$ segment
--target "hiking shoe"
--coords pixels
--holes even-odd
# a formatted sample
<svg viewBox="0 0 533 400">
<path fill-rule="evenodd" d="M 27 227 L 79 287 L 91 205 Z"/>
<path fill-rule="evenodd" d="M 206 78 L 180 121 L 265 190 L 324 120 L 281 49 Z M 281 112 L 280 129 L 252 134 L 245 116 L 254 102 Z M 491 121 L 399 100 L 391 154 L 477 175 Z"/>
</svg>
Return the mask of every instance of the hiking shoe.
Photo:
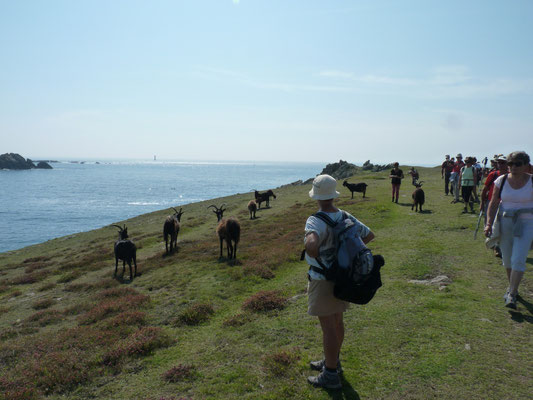
<svg viewBox="0 0 533 400">
<path fill-rule="evenodd" d="M 312 370 L 321 371 L 324 369 L 325 365 L 325 358 L 321 360 L 315 361 L 311 361 L 310 363 L 310 367 Z M 338 360 L 336 369 L 338 374 L 342 374 L 343 372 L 342 366 L 340 360 Z"/>
<path fill-rule="evenodd" d="M 503 298 L 506 302 L 508 296 L 510 295 L 510 288 L 508 287 L 504 296 L 503 297 Z M 516 298 L 520 297 L 519 296 L 519 294 L 518 291 L 515 297 Z"/>
<path fill-rule="evenodd" d="M 315 387 L 319 387 L 329 389 L 338 389 L 343 388 L 338 373 L 334 372 L 335 373 L 329 372 L 324 369 L 319 375 L 315 376 L 311 376 L 307 378 L 308 383 L 312 384 Z"/>
<path fill-rule="evenodd" d="M 515 310 L 517 309 L 516 302 L 516 296 L 514 296 L 509 293 L 506 298 L 505 301 L 505 307 L 507 307 Z"/>
</svg>

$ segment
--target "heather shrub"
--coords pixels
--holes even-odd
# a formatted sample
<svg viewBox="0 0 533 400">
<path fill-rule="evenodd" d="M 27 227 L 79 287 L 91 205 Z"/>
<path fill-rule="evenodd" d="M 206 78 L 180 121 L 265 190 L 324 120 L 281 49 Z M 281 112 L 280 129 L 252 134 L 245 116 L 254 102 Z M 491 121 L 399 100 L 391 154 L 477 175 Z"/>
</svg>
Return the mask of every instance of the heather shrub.
<svg viewBox="0 0 533 400">
<path fill-rule="evenodd" d="M 100 299 L 105 299 L 109 298 L 122 297 L 130 295 L 137 295 L 139 294 L 135 289 L 127 287 L 118 287 L 114 288 L 109 288 L 98 293 L 95 297 L 95 298 Z"/>
<path fill-rule="evenodd" d="M 51 306 L 55 303 L 53 299 L 49 298 L 47 299 L 42 299 L 37 301 L 32 304 L 32 308 L 36 310 L 46 309 L 47 308 Z"/>
<path fill-rule="evenodd" d="M 214 309 L 212 305 L 208 303 L 196 303 L 186 308 L 178 317 L 178 322 L 188 325 L 197 325 L 208 320 L 213 313 L 214 315 Z"/>
<path fill-rule="evenodd" d="M 267 355 L 263 357 L 263 365 L 265 370 L 270 374 L 278 376 L 286 374 L 289 369 L 300 360 L 299 349 L 291 349 L 289 350 L 283 350 Z"/>
<path fill-rule="evenodd" d="M 63 314 L 56 310 L 43 310 L 35 313 L 26 319 L 26 322 L 37 325 L 42 326 L 50 325 L 59 321 L 63 318 Z"/>
<path fill-rule="evenodd" d="M 264 279 L 271 279 L 275 277 L 275 275 L 270 268 L 267 267 L 263 265 L 248 265 L 243 268 L 244 274 L 247 275 L 255 275 L 260 277 Z"/>
<path fill-rule="evenodd" d="M 49 273 L 49 271 L 45 270 L 41 270 L 39 271 L 22 275 L 15 278 L 11 281 L 12 284 L 17 285 L 32 284 L 41 281 L 46 278 L 46 277 Z"/>
<path fill-rule="evenodd" d="M 112 327 L 127 326 L 136 326 L 145 324 L 146 315 L 144 312 L 136 311 L 127 311 L 119 314 L 114 317 L 108 322 L 108 326 Z"/>
<path fill-rule="evenodd" d="M 39 290 L 37 291 L 41 292 L 49 290 L 54 288 L 55 286 L 56 288 L 56 283 L 50 282 L 51 283 L 47 283 L 37 289 Z"/>
<path fill-rule="evenodd" d="M 10 400 L 33 400 L 39 398 L 37 390 L 33 386 L 29 385 L 25 382 L 20 380 L 11 380 L 6 377 L 0 376 L 0 393 L 1 399 Z"/>
<path fill-rule="evenodd" d="M 92 285 L 88 283 L 72 283 L 70 284 L 65 286 L 64 290 L 68 292 L 79 292 L 88 291 L 92 289 L 93 285 Z"/>
<path fill-rule="evenodd" d="M 0 315 L 8 312 L 9 310 L 9 308 L 1 306 L 0 307 Z"/>
<path fill-rule="evenodd" d="M 223 324 L 225 326 L 231 326 L 235 327 L 244 325 L 252 320 L 252 318 L 251 314 L 247 313 L 241 313 L 231 316 L 224 321 Z"/>
<path fill-rule="evenodd" d="M 104 365 L 115 366 L 124 358 L 130 356 L 136 356 L 149 355 L 154 349 L 165 347 L 171 344 L 172 340 L 158 327 L 143 327 L 129 336 L 104 355 L 103 360 Z"/>
<path fill-rule="evenodd" d="M 195 374 L 195 367 L 191 365 L 186 365 L 180 364 L 172 368 L 165 372 L 162 377 L 166 382 L 176 383 L 193 378 Z"/>
<path fill-rule="evenodd" d="M 78 318 L 80 324 L 91 324 L 122 312 L 125 312 L 133 309 L 137 309 L 146 303 L 150 300 L 149 296 L 142 295 L 131 295 L 115 298 L 110 298 L 102 301 L 90 310 Z"/>
<path fill-rule="evenodd" d="M 279 291 L 260 291 L 246 300 L 243 305 L 243 309 L 256 312 L 262 312 L 274 310 L 279 310 L 284 308 L 286 304 L 287 299 L 283 297 Z"/>
<path fill-rule="evenodd" d="M 76 279 L 81 276 L 82 276 L 82 272 L 80 271 L 73 271 L 69 273 L 67 273 L 62 275 L 58 278 L 57 283 L 67 283 L 72 281 Z"/>
</svg>

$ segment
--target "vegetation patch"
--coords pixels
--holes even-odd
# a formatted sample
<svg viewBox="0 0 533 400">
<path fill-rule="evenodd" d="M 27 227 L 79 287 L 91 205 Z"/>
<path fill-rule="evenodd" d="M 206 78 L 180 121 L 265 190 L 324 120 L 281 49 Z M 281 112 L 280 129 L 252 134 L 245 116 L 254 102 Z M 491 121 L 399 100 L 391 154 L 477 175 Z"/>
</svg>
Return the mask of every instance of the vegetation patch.
<svg viewBox="0 0 533 400">
<path fill-rule="evenodd" d="M 79 323 L 83 325 L 91 324 L 122 312 L 125 312 L 134 309 L 138 309 L 150 300 L 149 296 L 139 294 L 135 295 L 128 295 L 120 297 L 110 298 L 104 300 L 99 303 L 90 310 L 78 318 Z"/>
<path fill-rule="evenodd" d="M 206 321 L 214 314 L 214 310 L 213 306 L 209 303 L 197 303 L 188 307 L 182 312 L 178 315 L 178 320 L 181 324 L 190 325 L 197 325 Z"/>
<path fill-rule="evenodd" d="M 276 276 L 275 275 L 272 270 L 268 267 L 261 265 L 245 265 L 247 266 L 243 267 L 243 271 L 245 275 L 253 275 L 258 276 L 264 279 L 272 279 Z"/>
<path fill-rule="evenodd" d="M 267 355 L 263 357 L 263 365 L 265 370 L 272 375 L 278 376 L 285 375 L 300 359 L 300 351 L 297 347 L 292 349 L 277 351 L 271 354 Z"/>
<path fill-rule="evenodd" d="M 145 325 L 146 315 L 144 312 L 138 311 L 126 311 L 117 315 L 108 321 L 108 325 L 111 327 L 132 326 L 138 326 Z"/>
<path fill-rule="evenodd" d="M 224 326 L 228 326 L 235 327 L 242 326 L 249 322 L 253 319 L 251 314 L 247 312 L 243 313 L 240 313 L 233 315 L 226 319 L 223 323 Z"/>
<path fill-rule="evenodd" d="M 40 293 L 41 292 L 47 291 L 56 287 L 56 283 L 52 282 L 51 282 L 43 285 L 37 289 Z"/>
<path fill-rule="evenodd" d="M 141 356 L 149 354 L 155 349 L 169 346 L 173 341 L 163 332 L 161 328 L 155 327 L 144 327 L 133 333 L 111 350 L 104 355 L 103 360 L 104 365 L 114 366 L 120 363 L 120 361 L 129 356 Z"/>
<path fill-rule="evenodd" d="M 246 300 L 243 305 L 243 309 L 256 312 L 263 312 L 275 310 L 280 310 L 286 307 L 287 299 L 282 295 L 280 291 L 260 291 Z"/>
<path fill-rule="evenodd" d="M 166 381 L 172 383 L 176 383 L 191 379 L 195 376 L 196 368 L 192 365 L 188 365 L 180 364 L 177 366 L 173 367 L 164 373 L 161 377 Z"/>
<path fill-rule="evenodd" d="M 32 308 L 36 310 L 40 310 L 48 308 L 54 304 L 55 304 L 55 301 L 53 299 L 49 298 L 45 299 L 42 299 L 37 301 L 32 304 Z"/>
<path fill-rule="evenodd" d="M 42 270 L 28 274 L 21 275 L 17 277 L 16 277 L 10 282 L 15 285 L 19 285 L 32 284 L 41 281 L 46 278 L 49 273 L 50 272 L 45 270 Z"/>
<path fill-rule="evenodd" d="M 45 326 L 59 322 L 63 317 L 63 313 L 59 311 L 55 310 L 43 310 L 35 313 L 26 319 L 26 323 L 35 324 L 39 326 Z"/>
<path fill-rule="evenodd" d="M 57 283 L 67 283 L 72 281 L 78 278 L 84 274 L 80 271 L 73 271 L 69 273 L 67 273 L 62 275 L 58 278 Z"/>
</svg>

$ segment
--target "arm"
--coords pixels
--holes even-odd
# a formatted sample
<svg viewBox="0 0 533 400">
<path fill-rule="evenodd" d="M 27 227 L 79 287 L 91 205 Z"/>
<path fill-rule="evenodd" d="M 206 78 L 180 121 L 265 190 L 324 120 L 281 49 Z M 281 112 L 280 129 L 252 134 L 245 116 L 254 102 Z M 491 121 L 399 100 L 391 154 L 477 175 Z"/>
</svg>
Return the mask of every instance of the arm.
<svg viewBox="0 0 533 400">
<path fill-rule="evenodd" d="M 495 217 L 500 201 L 500 188 L 494 186 L 492 197 L 491 201 L 490 201 L 487 213 L 487 223 L 484 229 L 485 236 L 489 237 L 492 233 L 492 227 Z"/>
<path fill-rule="evenodd" d="M 307 254 L 311 257 L 316 258 L 319 256 L 319 246 L 320 248 L 319 238 L 316 232 L 310 232 L 305 238 L 305 250 Z"/>
<path fill-rule="evenodd" d="M 373 232 L 370 232 L 366 237 L 362 238 L 362 240 L 364 244 L 367 244 L 375 238 L 375 236 Z"/>
</svg>

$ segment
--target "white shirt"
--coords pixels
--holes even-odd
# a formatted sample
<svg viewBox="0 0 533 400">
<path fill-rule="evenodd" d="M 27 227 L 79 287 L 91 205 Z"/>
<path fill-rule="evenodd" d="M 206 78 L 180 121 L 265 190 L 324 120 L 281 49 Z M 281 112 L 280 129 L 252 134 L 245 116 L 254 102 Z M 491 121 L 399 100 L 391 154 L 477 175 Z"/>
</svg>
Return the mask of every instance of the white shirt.
<svg viewBox="0 0 533 400">
<path fill-rule="evenodd" d="M 507 179 L 504 185 L 503 189 L 500 193 L 501 203 L 500 207 L 504 211 L 510 210 L 527 209 L 533 208 L 533 185 L 531 175 L 527 174 L 529 178 L 525 185 L 519 189 L 513 189 Z M 503 179 L 505 175 L 502 175 L 495 180 L 494 185 L 500 189 Z M 529 213 L 520 214 L 520 218 L 527 219 L 533 219 L 533 214 Z"/>
</svg>

